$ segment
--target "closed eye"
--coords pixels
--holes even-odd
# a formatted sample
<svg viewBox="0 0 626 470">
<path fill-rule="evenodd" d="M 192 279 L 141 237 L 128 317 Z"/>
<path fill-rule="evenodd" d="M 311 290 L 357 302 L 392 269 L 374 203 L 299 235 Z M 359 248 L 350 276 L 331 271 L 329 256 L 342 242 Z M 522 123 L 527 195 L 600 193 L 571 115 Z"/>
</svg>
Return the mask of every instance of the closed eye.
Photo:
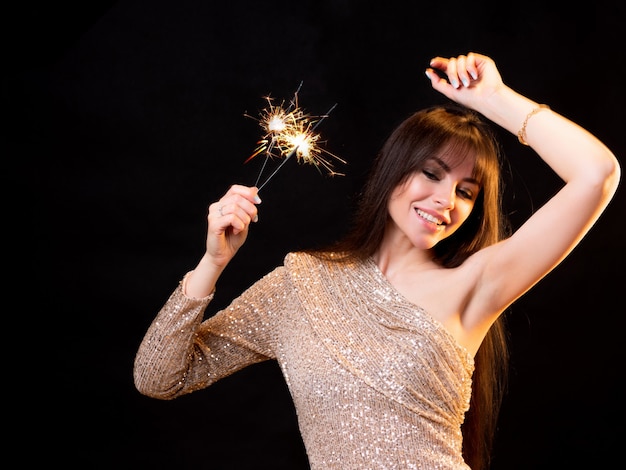
<svg viewBox="0 0 626 470">
<path fill-rule="evenodd" d="M 473 200 L 474 198 L 474 192 L 466 189 L 459 188 L 458 190 L 457 188 L 457 193 L 461 198 L 469 200 Z"/>
<path fill-rule="evenodd" d="M 426 169 L 423 169 L 422 171 L 425 176 L 429 179 L 435 181 L 440 181 L 441 179 L 441 177 L 433 172 Z"/>
</svg>

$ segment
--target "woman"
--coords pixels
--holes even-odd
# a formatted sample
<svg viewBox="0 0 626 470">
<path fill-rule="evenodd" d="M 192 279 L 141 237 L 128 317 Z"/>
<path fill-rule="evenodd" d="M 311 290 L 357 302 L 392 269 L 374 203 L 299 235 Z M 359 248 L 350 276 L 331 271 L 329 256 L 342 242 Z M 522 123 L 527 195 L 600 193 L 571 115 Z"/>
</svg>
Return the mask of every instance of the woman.
<svg viewBox="0 0 626 470">
<path fill-rule="evenodd" d="M 555 112 L 506 87 L 492 59 L 474 52 L 454 58 L 434 58 L 425 72 L 433 88 L 456 103 L 423 110 L 412 115 L 393 132 L 377 157 L 363 192 L 352 229 L 345 238 L 330 249 L 288 254 L 284 263 L 248 289 L 226 309 L 203 321 L 204 311 L 212 298 L 219 276 L 247 238 L 250 222 L 257 220 L 258 189 L 236 185 L 209 207 L 206 252 L 195 268 L 184 277 L 149 328 L 136 356 L 134 375 L 136 387 L 142 394 L 168 400 L 204 387 L 248 365 L 270 359 L 277 359 L 292 395 L 311 468 L 405 468 L 486 469 L 507 365 L 501 314 L 569 254 L 606 208 L 617 187 L 621 170 L 615 157 L 597 138 Z M 522 144 L 531 146 L 565 183 L 561 189 L 513 234 L 508 235 L 501 210 L 498 146 L 479 114 L 517 135 Z"/>
</svg>

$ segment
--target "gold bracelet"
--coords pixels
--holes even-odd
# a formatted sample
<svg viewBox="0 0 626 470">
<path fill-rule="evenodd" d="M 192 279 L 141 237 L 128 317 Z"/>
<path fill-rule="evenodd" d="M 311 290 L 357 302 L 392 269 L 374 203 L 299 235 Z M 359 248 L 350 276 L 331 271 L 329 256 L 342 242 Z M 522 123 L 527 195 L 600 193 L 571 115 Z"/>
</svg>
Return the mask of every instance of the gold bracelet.
<svg viewBox="0 0 626 470">
<path fill-rule="evenodd" d="M 548 105 L 540 104 L 538 108 L 533 109 L 526 117 L 522 125 L 522 126 L 517 135 L 520 143 L 526 146 L 530 146 L 526 141 L 526 127 L 528 122 L 531 117 L 540 111 L 544 109 L 550 109 Z"/>
</svg>

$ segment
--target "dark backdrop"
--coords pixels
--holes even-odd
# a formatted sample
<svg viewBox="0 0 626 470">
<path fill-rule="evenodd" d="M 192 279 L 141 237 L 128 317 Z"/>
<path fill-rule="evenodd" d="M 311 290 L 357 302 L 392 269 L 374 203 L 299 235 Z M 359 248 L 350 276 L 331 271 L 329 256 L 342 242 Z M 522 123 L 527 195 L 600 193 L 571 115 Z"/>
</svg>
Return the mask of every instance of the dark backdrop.
<svg viewBox="0 0 626 470">
<path fill-rule="evenodd" d="M 353 199 L 370 161 L 391 129 L 416 108 L 443 101 L 422 74 L 431 57 L 478 51 L 494 57 L 507 84 L 578 122 L 597 135 L 624 161 L 624 5 L 617 1 L 559 8 L 547 2 L 434 2 L 330 0 L 101 1 L 29 3 L 6 11 L 5 72 L 3 82 L 6 209 L 15 216 L 7 233 L 16 238 L 4 247 L 17 264 L 10 274 L 20 298 L 6 305 L 6 344 L 11 344 L 5 385 L 13 394 L 12 436 L 27 447 L 17 455 L 24 465 L 41 460 L 74 468 L 306 469 L 307 465 L 288 393 L 275 363 L 256 365 L 190 396 L 165 403 L 139 395 L 132 384 L 133 357 L 146 328 L 183 274 L 192 268 L 203 252 L 206 208 L 233 183 L 253 184 L 261 160 L 244 164 L 262 134 L 259 125 L 243 113 L 255 115 L 266 106 L 265 95 L 288 100 L 302 80 L 300 105 L 313 114 L 323 114 L 334 102 L 339 104 L 320 128 L 328 149 L 348 162 L 336 168 L 347 175 L 333 179 L 309 165 L 287 164 L 261 192 L 260 221 L 252 227 L 248 241 L 221 279 L 213 308 L 220 306 L 282 261 L 285 252 L 329 241 L 343 232 Z M 624 252 L 623 219 L 625 205 L 623 188 L 601 219 L 568 259 L 513 307 L 509 316 L 512 350 L 511 385 L 504 404 L 495 453 L 495 469 L 604 468 L 622 456 L 624 411 L 624 307 L 622 303 Z M 498 129 L 511 164 L 507 176 L 507 207 L 516 225 L 558 189 L 558 181 L 529 149 Z"/>
</svg>

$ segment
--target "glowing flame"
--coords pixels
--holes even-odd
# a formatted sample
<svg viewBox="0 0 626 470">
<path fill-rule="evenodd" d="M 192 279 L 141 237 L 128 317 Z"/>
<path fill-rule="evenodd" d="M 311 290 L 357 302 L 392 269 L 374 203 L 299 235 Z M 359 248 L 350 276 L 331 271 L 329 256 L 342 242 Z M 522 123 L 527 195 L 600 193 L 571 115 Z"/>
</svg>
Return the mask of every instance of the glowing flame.
<svg viewBox="0 0 626 470">
<path fill-rule="evenodd" d="M 291 156 L 296 155 L 297 162 L 311 164 L 317 167 L 323 167 L 331 176 L 342 175 L 334 170 L 331 157 L 345 164 L 345 161 L 320 147 L 320 134 L 314 132 L 317 127 L 330 113 L 334 109 L 335 105 L 324 115 L 313 117 L 304 112 L 298 105 L 298 92 L 302 84 L 301 83 L 292 100 L 285 109 L 284 102 L 279 106 L 274 105 L 271 97 L 265 96 L 268 106 L 259 113 L 257 120 L 265 133 L 257 143 L 257 147 L 245 162 L 249 161 L 260 154 L 265 153 L 265 160 L 255 184 L 260 190 L 277 172 Z M 273 173 L 259 187 L 258 183 L 268 160 L 273 157 L 284 157 L 283 161 Z"/>
</svg>

